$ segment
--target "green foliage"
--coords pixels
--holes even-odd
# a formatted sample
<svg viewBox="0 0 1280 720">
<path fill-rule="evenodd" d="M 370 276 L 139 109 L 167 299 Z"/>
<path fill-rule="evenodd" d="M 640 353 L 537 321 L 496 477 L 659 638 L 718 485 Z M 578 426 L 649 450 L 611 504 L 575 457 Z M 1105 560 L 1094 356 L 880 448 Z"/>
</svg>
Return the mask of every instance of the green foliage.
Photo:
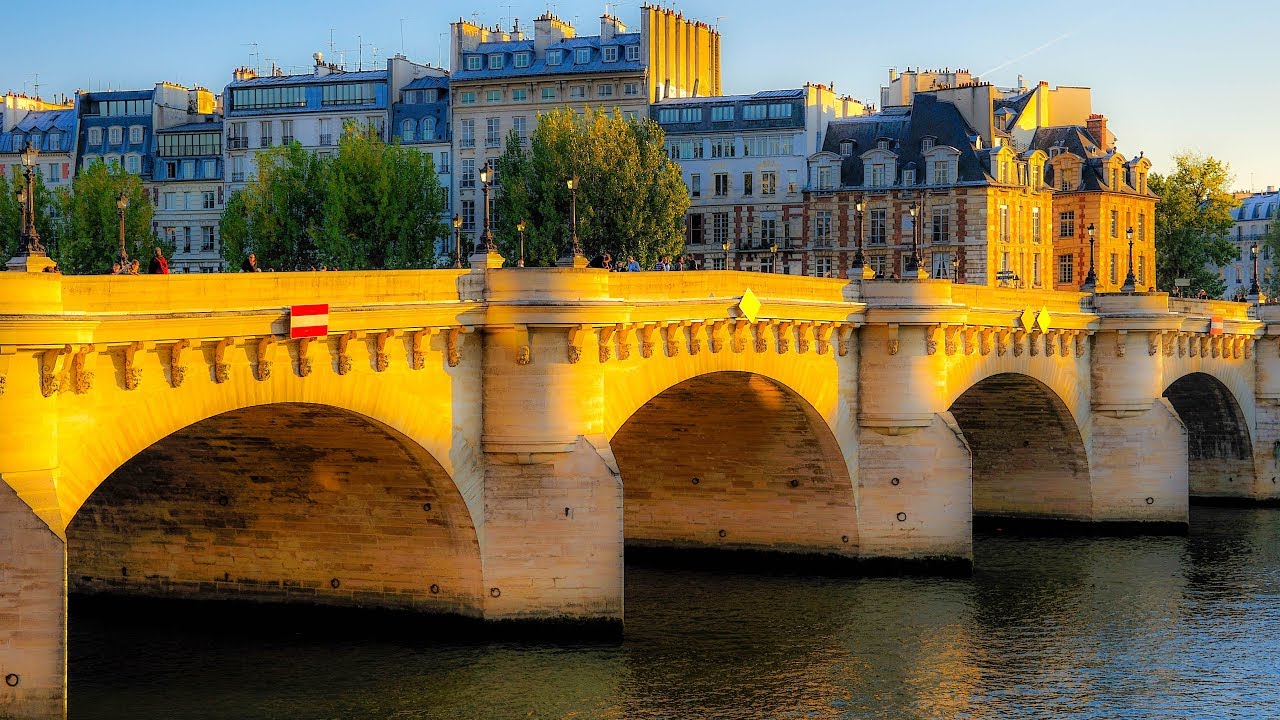
<svg viewBox="0 0 1280 720">
<path fill-rule="evenodd" d="M 1210 297 L 1219 298 L 1226 289 L 1224 280 L 1206 265 L 1224 265 L 1233 260 L 1237 252 L 1228 235 L 1233 223 L 1231 211 L 1240 204 L 1232 195 L 1229 188 L 1233 179 L 1228 164 L 1211 157 L 1203 157 L 1190 151 L 1174 155 L 1175 169 L 1170 175 L 1150 174 L 1149 187 L 1159 197 L 1156 208 L 1155 239 L 1157 258 L 1157 284 L 1161 289 L 1172 289 L 1176 278 L 1188 278 L 1192 284 L 1185 290 L 1195 296 L 1202 288 Z"/>
<path fill-rule="evenodd" d="M 1270 260 L 1273 269 L 1270 274 L 1260 279 L 1263 292 L 1268 298 L 1275 298 L 1280 297 L 1280 273 L 1274 269 L 1280 267 L 1280 221 L 1273 217 L 1271 222 L 1267 225 L 1267 230 L 1259 242 L 1260 249 Z"/>
<path fill-rule="evenodd" d="M 16 254 L 22 229 L 21 212 L 18 196 L 24 186 L 24 176 L 20 168 L 15 165 L 11 177 L 0 176 L 0 254 L 5 260 Z M 61 231 L 60 210 L 57 196 L 44 185 L 41 172 L 37 169 L 34 187 L 36 218 L 36 228 L 42 242 L 51 254 L 55 251 Z"/>
<path fill-rule="evenodd" d="M 122 192 L 130 199 L 125 215 L 125 245 L 130 259 L 139 259 L 144 272 L 155 247 L 161 246 L 169 256 L 174 247 L 157 239 L 151 231 L 153 207 L 139 177 L 125 172 L 119 165 L 97 162 L 84 169 L 74 178 L 71 188 L 58 190 L 58 199 L 63 226 L 63 233 L 52 256 L 58 261 L 63 272 L 70 274 L 107 273 L 119 255 L 119 218 L 116 199 Z"/>
<path fill-rule="evenodd" d="M 438 183 L 430 154 L 391 144 L 354 127 L 346 128 L 336 156 L 323 159 L 306 151 L 297 143 L 271 149 L 258 156 L 258 176 L 229 199 L 221 221 L 222 253 L 230 269 L 236 270 L 251 251 L 258 256 L 259 267 L 289 270 L 329 265 L 349 269 L 392 269 L 432 267 L 435 263 L 435 240 L 447 232 L 440 218 L 446 203 L 446 191 Z"/>
<path fill-rule="evenodd" d="M 690 201 L 679 167 L 667 157 L 664 132 L 651 120 L 627 120 L 620 113 L 588 108 L 581 114 L 564 107 L 542 115 L 526 152 L 513 133 L 498 164 L 498 179 L 501 184 L 495 202 L 497 220 L 495 230 L 502 253 L 513 266 L 519 257 L 517 223 L 523 219 L 527 224 L 525 250 L 527 266 L 550 266 L 570 248 L 570 192 L 566 182 L 576 175 L 581 182 L 577 195 L 577 224 L 579 237 L 588 258 L 607 251 L 619 262 L 633 255 L 643 267 L 652 267 L 662 255 L 679 255 L 683 249 L 683 223 Z"/>
</svg>

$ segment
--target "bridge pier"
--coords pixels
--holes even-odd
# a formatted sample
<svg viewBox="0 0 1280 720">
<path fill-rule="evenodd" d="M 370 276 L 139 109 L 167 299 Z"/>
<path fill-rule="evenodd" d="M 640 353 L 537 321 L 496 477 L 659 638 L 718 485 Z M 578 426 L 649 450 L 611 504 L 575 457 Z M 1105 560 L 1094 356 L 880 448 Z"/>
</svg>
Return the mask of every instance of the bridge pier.
<svg viewBox="0 0 1280 720">
<path fill-rule="evenodd" d="M 1280 503 L 1280 342 L 1274 337 L 1264 337 L 1254 343 L 1255 369 L 1255 439 L 1252 445 L 1255 480 L 1252 486 L 1252 499 L 1268 503 Z M 1280 308 L 1273 306 L 1259 307 L 1262 321 L 1280 322 Z"/>
</svg>

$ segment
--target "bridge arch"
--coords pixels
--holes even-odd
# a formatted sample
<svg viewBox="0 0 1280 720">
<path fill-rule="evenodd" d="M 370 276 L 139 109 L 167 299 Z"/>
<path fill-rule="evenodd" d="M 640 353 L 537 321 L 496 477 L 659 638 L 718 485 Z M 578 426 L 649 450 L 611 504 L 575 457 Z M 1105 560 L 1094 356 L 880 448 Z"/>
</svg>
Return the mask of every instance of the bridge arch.
<svg viewBox="0 0 1280 720">
<path fill-rule="evenodd" d="M 798 391 L 764 374 L 735 370 L 700 373 L 662 389 L 632 413 L 611 437 L 610 445 L 621 474 L 624 498 L 624 535 L 629 547 L 700 549 L 737 549 L 854 557 L 858 549 L 855 491 L 840 443 L 820 411 Z"/>
<path fill-rule="evenodd" d="M 1092 491 L 1089 459 L 1084 437 L 1066 399 L 1043 381 L 1023 373 L 1005 372 L 987 375 L 955 398 L 949 409 L 971 450 L 973 512 L 978 516 L 986 516 L 1090 520 L 1092 513 Z"/>
<path fill-rule="evenodd" d="M 1251 496 L 1255 483 L 1254 455 L 1251 424 L 1235 390 L 1215 374 L 1196 371 L 1177 378 L 1164 389 L 1163 395 L 1173 407 L 1186 429 L 1189 470 L 1187 477 L 1191 496 L 1216 497 Z"/>
<path fill-rule="evenodd" d="M 475 527 L 461 494 L 443 465 L 418 443 L 386 424 L 351 411 L 317 403 L 278 402 L 252 405 L 207 417 L 163 437 L 113 470 L 78 510 L 67 529 L 68 575 L 72 591 L 175 596 L 228 596 L 243 599 L 423 609 L 481 615 L 483 602 L 480 549 Z"/>
</svg>

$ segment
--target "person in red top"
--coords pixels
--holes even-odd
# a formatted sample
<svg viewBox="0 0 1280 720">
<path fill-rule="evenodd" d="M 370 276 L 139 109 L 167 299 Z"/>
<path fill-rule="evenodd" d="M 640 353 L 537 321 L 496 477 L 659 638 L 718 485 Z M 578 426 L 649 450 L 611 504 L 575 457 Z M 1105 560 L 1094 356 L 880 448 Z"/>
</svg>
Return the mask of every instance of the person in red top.
<svg viewBox="0 0 1280 720">
<path fill-rule="evenodd" d="M 148 270 L 149 274 L 169 274 L 169 268 L 167 260 L 164 258 L 161 247 L 154 247 L 154 257 L 150 260 Z"/>
</svg>

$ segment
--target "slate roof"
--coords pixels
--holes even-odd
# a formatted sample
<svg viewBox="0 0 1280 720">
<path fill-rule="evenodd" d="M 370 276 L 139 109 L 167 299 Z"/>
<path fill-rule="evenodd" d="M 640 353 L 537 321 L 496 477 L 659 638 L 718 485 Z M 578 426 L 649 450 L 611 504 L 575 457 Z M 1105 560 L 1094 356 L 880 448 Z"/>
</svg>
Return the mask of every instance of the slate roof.
<svg viewBox="0 0 1280 720">
<path fill-rule="evenodd" d="M 425 76 L 414 80 L 404 86 L 403 90 L 430 89 L 447 89 L 451 79 L 447 76 Z"/>
<path fill-rule="evenodd" d="M 918 181 L 924 182 L 924 159 L 921 153 L 921 141 L 926 137 L 934 137 L 936 146 L 948 146 L 958 151 L 957 183 L 981 183 L 991 181 L 969 138 L 976 134 L 953 104 L 939 101 L 933 94 L 915 94 L 911 107 L 892 108 L 879 113 L 834 120 L 828 124 L 822 150 L 838 155 L 842 141 L 850 140 L 854 142 L 853 156 L 842 158 L 841 186 L 863 186 L 864 180 L 863 153 L 876 148 L 879 139 L 890 139 L 889 150 L 897 155 L 897 164 L 900 169 L 915 163 Z"/>
<path fill-rule="evenodd" d="M 336 71 L 324 76 L 318 76 L 314 74 L 296 75 L 268 76 L 230 82 L 227 87 L 235 89 L 268 86 L 283 86 L 310 85 L 355 82 L 386 81 L 389 75 L 386 70 L 348 72 Z"/>
<path fill-rule="evenodd" d="M 221 131 L 223 128 L 223 123 L 220 119 L 216 121 L 200 122 L 193 122 L 171 127 L 158 129 L 156 133 L 171 133 L 188 132 L 211 131 Z"/>
<path fill-rule="evenodd" d="M 1239 221 L 1273 219 L 1277 216 L 1277 209 L 1280 205 L 1280 193 L 1273 192 L 1269 193 L 1260 193 L 1242 199 L 1242 205 L 1235 211 L 1235 219 Z"/>
<path fill-rule="evenodd" d="M 1137 191 L 1128 182 L 1127 173 L 1121 176 L 1121 188 L 1111 188 L 1105 173 L 1105 162 L 1116 154 L 1113 150 L 1103 150 L 1101 146 L 1091 134 L 1086 127 L 1071 125 L 1040 128 L 1034 133 L 1027 151 L 1040 150 L 1052 157 L 1051 148 L 1060 147 L 1084 160 L 1081 176 L 1081 186 L 1076 190 L 1089 191 L 1111 191 L 1133 193 Z M 1057 187 L 1053 165 L 1045 166 L 1045 182 L 1051 187 Z"/>
<path fill-rule="evenodd" d="M 463 56 L 480 54 L 485 57 L 484 68 L 480 70 L 452 69 L 451 74 L 453 82 L 532 76 L 638 72 L 645 68 L 640 60 L 629 61 L 625 59 L 625 51 L 619 49 L 618 60 L 604 63 L 601 47 L 609 45 L 640 45 L 640 33 L 624 33 L 615 36 L 613 40 L 602 42 L 600 36 L 583 36 L 564 39 L 549 46 L 547 50 L 560 49 L 566 51 L 560 65 L 547 65 L 545 52 L 541 55 L 534 54 L 528 67 L 515 68 L 511 55 L 516 52 L 533 50 L 533 40 L 518 40 L 481 43 L 476 51 L 466 52 Z M 503 69 L 489 70 L 487 56 L 494 53 L 504 53 Z M 577 64 L 574 51 L 580 48 L 591 48 L 591 60 L 587 63 Z"/>
<path fill-rule="evenodd" d="M 29 112 L 15 127 L 12 132 L 0 133 L 0 153 L 17 153 L 25 149 L 29 140 L 29 133 L 38 132 L 42 134 L 40 152 L 70 152 L 74 146 L 74 132 L 76 120 L 76 109 L 64 109 L 62 110 L 43 110 Z M 51 130 L 59 131 L 61 135 L 55 148 L 49 134 Z M 15 137 L 21 137 L 21 142 L 15 146 Z"/>
</svg>

